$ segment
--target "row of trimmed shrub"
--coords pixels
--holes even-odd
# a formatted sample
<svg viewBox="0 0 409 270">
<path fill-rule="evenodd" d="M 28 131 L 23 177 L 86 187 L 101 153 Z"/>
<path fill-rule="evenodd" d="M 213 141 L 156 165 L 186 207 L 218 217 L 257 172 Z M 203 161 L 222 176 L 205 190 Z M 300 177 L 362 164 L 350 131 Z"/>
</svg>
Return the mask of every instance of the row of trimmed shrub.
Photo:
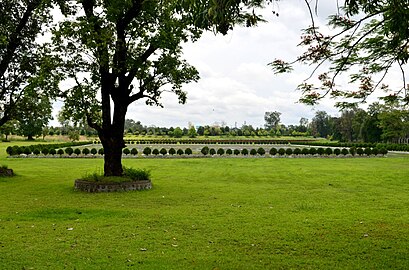
<svg viewBox="0 0 409 270">
<path fill-rule="evenodd" d="M 44 151 L 48 153 L 51 152 L 57 152 L 57 149 L 69 147 L 81 146 L 89 144 L 92 144 L 92 141 L 83 141 L 79 142 L 70 142 L 64 143 L 44 144 L 40 144 L 25 146 L 10 146 L 6 148 L 6 151 L 8 155 L 13 156 L 11 155 L 30 154 L 41 153 Z"/>
<path fill-rule="evenodd" d="M 310 141 L 300 141 L 296 143 L 293 144 L 306 145 L 314 146 L 333 147 L 338 147 L 349 148 L 353 147 L 360 148 L 376 148 L 380 149 L 384 148 L 389 151 L 409 151 L 409 145 L 407 144 L 400 144 L 378 143 L 365 143 L 343 142 L 330 142 Z"/>
</svg>

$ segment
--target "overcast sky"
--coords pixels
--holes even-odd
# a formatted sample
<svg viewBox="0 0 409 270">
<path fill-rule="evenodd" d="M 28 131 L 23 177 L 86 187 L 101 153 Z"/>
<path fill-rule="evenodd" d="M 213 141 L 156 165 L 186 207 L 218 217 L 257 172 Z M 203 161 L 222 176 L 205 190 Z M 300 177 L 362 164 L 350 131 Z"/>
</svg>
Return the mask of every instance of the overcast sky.
<svg viewBox="0 0 409 270">
<path fill-rule="evenodd" d="M 140 121 L 145 125 L 184 127 L 190 122 L 197 126 L 224 122 L 229 126 L 242 126 L 245 122 L 259 128 L 264 125 L 264 112 L 269 111 L 278 111 L 282 113 L 281 122 L 285 124 L 298 124 L 301 117 L 305 117 L 311 120 L 317 110 L 324 110 L 333 115 L 338 115 L 338 110 L 334 108 L 332 100 L 325 100 L 318 106 L 312 107 L 297 103 L 301 93 L 296 90 L 296 86 L 306 79 L 313 68 L 300 67 L 290 74 L 275 75 L 267 64 L 277 58 L 288 60 L 292 60 L 301 52 L 297 45 L 300 41 L 301 29 L 307 28 L 311 23 L 308 10 L 303 0 L 287 0 L 266 8 L 262 13 L 269 23 L 262 23 L 256 28 L 236 28 L 226 36 L 216 35 L 210 32 L 205 33 L 199 41 L 192 44 L 185 44 L 184 49 L 185 59 L 199 71 L 201 78 L 199 82 L 186 85 L 184 89 L 188 94 L 187 104 L 179 105 L 176 96 L 171 94 L 165 94 L 162 99 L 164 108 L 146 106 L 143 100 L 130 104 L 127 117 L 136 121 Z M 336 13 L 336 0 L 319 2 L 317 23 L 324 26 L 324 20 L 328 14 Z M 272 9 L 280 13 L 279 17 L 273 14 Z M 54 119 L 53 124 L 58 125 Z"/>
</svg>

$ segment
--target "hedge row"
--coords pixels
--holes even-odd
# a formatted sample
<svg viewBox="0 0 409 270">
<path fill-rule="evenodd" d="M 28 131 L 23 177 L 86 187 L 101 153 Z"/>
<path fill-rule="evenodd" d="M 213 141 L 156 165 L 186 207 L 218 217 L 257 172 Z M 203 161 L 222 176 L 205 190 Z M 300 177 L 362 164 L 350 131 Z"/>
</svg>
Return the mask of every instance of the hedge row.
<svg viewBox="0 0 409 270">
<path fill-rule="evenodd" d="M 377 143 L 364 143 L 342 142 L 332 142 L 306 141 L 301 141 L 292 144 L 307 145 L 314 146 L 335 147 L 341 147 L 348 148 L 352 147 L 361 148 L 376 148 L 380 149 L 384 148 L 389 151 L 409 151 L 409 145 L 407 144 L 399 144 Z"/>
<path fill-rule="evenodd" d="M 69 147 L 80 146 L 90 144 L 92 144 L 92 141 L 84 141 L 80 142 L 69 142 L 65 143 L 45 144 L 41 144 L 25 146 L 11 146 L 7 147 L 6 151 L 8 155 L 12 156 L 13 155 L 26 154 L 30 154 L 43 153 L 43 151 L 48 152 L 46 153 L 53 152 L 57 152 L 57 149 Z"/>
</svg>

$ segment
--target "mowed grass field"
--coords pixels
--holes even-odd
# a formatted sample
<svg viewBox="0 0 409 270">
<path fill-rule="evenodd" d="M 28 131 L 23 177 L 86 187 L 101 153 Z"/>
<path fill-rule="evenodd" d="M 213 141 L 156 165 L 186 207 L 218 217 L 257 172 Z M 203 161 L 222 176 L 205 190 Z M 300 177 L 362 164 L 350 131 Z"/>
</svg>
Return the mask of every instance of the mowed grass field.
<svg viewBox="0 0 409 270">
<path fill-rule="evenodd" d="M 0 147 L 0 164 L 6 164 L 18 174 L 12 178 L 0 178 L 0 269 L 409 269 L 409 158 L 307 159 L 228 159 L 125 159 L 123 165 L 149 169 L 152 173 L 153 189 L 149 191 L 105 194 L 90 194 L 73 191 L 74 180 L 86 174 L 102 170 L 103 159 L 6 159 L 4 150 L 9 144 L 2 143 Z"/>
</svg>

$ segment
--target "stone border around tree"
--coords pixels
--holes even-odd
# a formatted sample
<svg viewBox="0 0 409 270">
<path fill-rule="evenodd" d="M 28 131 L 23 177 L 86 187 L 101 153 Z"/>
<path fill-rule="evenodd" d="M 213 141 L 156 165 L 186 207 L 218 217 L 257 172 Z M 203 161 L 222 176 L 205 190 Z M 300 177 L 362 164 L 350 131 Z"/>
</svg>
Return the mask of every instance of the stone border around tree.
<svg viewBox="0 0 409 270">
<path fill-rule="evenodd" d="M 112 192 L 125 191 L 144 190 L 148 190 L 152 188 L 152 184 L 150 180 L 141 180 L 129 182 L 116 183 L 112 183 L 106 182 L 108 183 L 88 181 L 78 179 L 75 180 L 74 189 L 78 190 L 91 193 Z"/>
</svg>

